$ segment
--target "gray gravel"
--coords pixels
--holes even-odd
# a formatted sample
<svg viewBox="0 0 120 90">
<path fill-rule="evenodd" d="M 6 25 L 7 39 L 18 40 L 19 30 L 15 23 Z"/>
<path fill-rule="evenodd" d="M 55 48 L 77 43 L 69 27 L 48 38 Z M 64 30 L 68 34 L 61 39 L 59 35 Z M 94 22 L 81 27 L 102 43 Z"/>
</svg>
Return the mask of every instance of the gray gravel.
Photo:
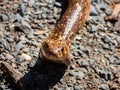
<svg viewBox="0 0 120 90">
<path fill-rule="evenodd" d="M 67 6 L 67 2 L 63 0 L 22 0 L 24 1 L 19 0 L 15 0 L 15 2 L 7 0 L 3 0 L 3 2 L 0 2 L 0 61 L 6 61 L 12 65 L 13 67 L 17 69 L 24 75 L 23 78 L 26 90 L 120 90 L 120 72 L 120 33 L 118 32 L 113 32 L 113 27 L 114 23 L 109 21 L 104 21 L 104 16 L 111 15 L 112 11 L 110 5 L 112 0 L 91 0 L 92 6 L 91 10 L 90 15 L 86 23 L 82 28 L 77 34 L 72 44 L 71 49 L 71 54 L 73 65 L 67 68 L 63 65 L 56 64 L 48 62 L 43 62 L 41 63 L 39 58 L 39 63 L 38 65 L 39 52 L 40 46 L 45 38 L 48 36 L 49 32 L 43 34 L 35 35 L 34 32 L 39 31 L 51 30 L 53 29 L 65 10 Z M 0 90 L 12 90 L 16 87 L 11 83 L 5 80 L 5 76 L 1 70 L 0 73 Z M 114 0 L 116 2 L 120 2 L 119 0 Z M 113 87 L 114 84 L 117 87 Z"/>
</svg>

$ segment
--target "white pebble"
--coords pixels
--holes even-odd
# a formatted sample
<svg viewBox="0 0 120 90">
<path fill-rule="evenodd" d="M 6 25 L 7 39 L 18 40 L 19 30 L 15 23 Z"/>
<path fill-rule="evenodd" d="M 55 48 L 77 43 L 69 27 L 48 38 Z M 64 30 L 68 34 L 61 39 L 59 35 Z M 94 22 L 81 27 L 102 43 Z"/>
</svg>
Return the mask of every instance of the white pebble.
<svg viewBox="0 0 120 90">
<path fill-rule="evenodd" d="M 32 59 L 31 56 L 28 55 L 24 53 L 20 56 L 23 56 L 26 61 L 28 61 Z"/>
</svg>

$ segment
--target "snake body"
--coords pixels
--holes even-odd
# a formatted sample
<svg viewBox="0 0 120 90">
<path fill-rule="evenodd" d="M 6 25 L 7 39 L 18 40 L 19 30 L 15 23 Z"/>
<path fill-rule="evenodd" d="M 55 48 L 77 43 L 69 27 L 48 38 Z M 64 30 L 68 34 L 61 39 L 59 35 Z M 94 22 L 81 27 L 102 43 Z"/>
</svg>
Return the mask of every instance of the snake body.
<svg viewBox="0 0 120 90">
<path fill-rule="evenodd" d="M 42 46 L 40 50 L 40 57 L 44 60 L 46 60 L 54 62 L 63 64 L 68 65 L 71 63 L 70 58 L 70 48 L 72 41 L 74 38 L 79 29 L 84 25 L 89 15 L 90 11 L 90 7 L 91 5 L 90 0 L 68 0 L 69 4 L 68 7 L 58 23 L 57 24 L 55 28 L 51 33 L 45 40 L 42 44 Z"/>
</svg>

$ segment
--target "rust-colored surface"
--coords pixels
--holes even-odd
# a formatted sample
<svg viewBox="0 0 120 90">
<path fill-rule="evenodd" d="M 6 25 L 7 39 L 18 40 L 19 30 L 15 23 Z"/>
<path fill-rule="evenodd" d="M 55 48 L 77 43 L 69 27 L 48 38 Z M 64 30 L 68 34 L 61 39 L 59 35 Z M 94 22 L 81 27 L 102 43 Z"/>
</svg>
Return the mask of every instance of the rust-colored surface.
<svg viewBox="0 0 120 90">
<path fill-rule="evenodd" d="M 42 59 L 58 63 L 60 63 L 68 65 L 71 63 L 70 60 L 70 49 L 71 43 L 76 33 L 84 24 L 89 15 L 90 9 L 91 3 L 90 5 L 90 0 L 69 0 L 69 5 L 66 11 L 58 23 L 53 31 L 45 41 L 43 42 L 42 47 L 40 50 L 40 56 Z"/>
<path fill-rule="evenodd" d="M 118 16 L 120 12 L 120 4 L 115 4 L 113 1 L 112 5 L 113 11 L 111 15 L 110 16 L 106 16 L 105 19 L 107 20 L 112 19 L 116 19 L 117 21 L 118 17 Z"/>
</svg>

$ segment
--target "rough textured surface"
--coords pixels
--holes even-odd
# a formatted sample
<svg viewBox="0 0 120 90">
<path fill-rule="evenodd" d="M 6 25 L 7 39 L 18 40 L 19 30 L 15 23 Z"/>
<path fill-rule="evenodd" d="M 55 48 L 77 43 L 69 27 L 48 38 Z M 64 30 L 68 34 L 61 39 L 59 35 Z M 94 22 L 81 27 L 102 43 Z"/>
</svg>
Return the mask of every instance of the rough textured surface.
<svg viewBox="0 0 120 90">
<path fill-rule="evenodd" d="M 114 31 L 114 25 L 115 21 L 108 21 L 104 20 L 104 16 L 112 14 L 111 4 L 112 0 L 91 0 L 92 4 L 91 14 L 86 23 L 78 33 L 75 38 L 72 44 L 71 49 L 71 54 L 73 65 L 67 68 L 63 65 L 55 64 L 47 62 L 42 62 L 36 63 L 39 55 L 39 51 L 42 41 L 47 37 L 50 32 L 42 33 L 46 30 L 50 30 L 49 31 L 53 30 L 56 24 L 62 15 L 65 10 L 67 6 L 67 2 L 64 0 L 7 0 L 0 0 L 0 60 L 5 61 L 12 65 L 16 69 L 20 71 L 23 75 L 23 81 L 25 85 L 26 90 L 102 90 L 119 90 L 120 88 L 120 60 L 120 30 Z M 0 70 L 0 89 L 3 90 L 8 90 L 6 89 L 12 90 L 16 86 L 11 82 L 6 80 L 6 75 Z M 26 54 L 29 58 L 33 58 L 29 60 L 23 57 L 22 54 Z M 33 34 L 38 31 L 42 34 Z M 119 0 L 113 0 L 116 2 L 120 2 Z"/>
<path fill-rule="evenodd" d="M 67 65 L 67 66 L 71 64 L 70 59 L 70 50 L 71 44 L 76 34 L 81 28 L 85 23 L 90 13 L 90 10 L 91 4 L 90 0 L 68 0 L 68 7 L 65 12 L 64 14 L 59 21 L 55 27 L 55 28 L 47 38 L 48 39 L 45 39 L 42 45 L 40 52 L 40 56 L 42 59 L 54 62 L 63 64 Z"/>
</svg>

